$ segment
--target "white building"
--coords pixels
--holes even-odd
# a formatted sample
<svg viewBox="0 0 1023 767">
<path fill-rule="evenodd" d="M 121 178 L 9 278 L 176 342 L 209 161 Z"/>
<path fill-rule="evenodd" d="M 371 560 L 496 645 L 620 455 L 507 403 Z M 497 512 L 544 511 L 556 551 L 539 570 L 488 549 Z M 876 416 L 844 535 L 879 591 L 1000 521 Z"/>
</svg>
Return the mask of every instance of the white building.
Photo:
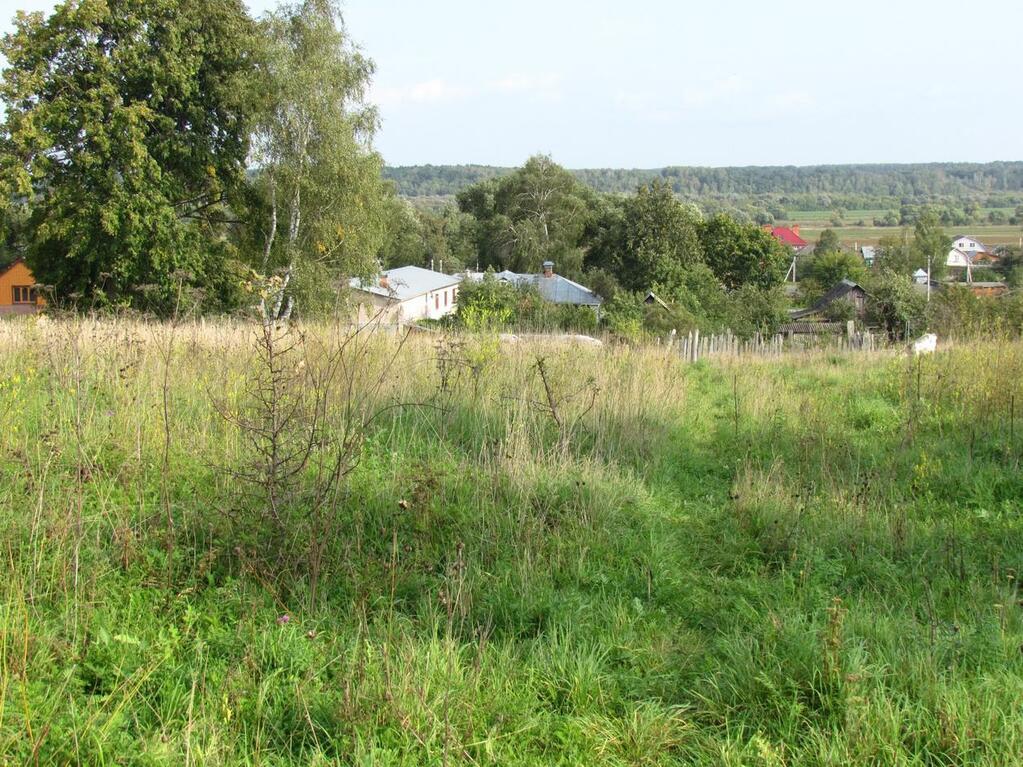
<svg viewBox="0 0 1023 767">
<path fill-rule="evenodd" d="M 358 305 L 358 321 L 362 323 L 373 321 L 391 323 L 410 322 L 422 319 L 438 319 L 455 312 L 459 284 L 462 276 L 453 276 L 414 266 L 405 266 L 382 272 L 376 280 L 368 283 L 358 279 L 350 280 L 350 286 L 355 292 L 355 300 Z"/>
<path fill-rule="evenodd" d="M 993 264 L 999 260 L 997 255 L 993 254 L 985 244 L 970 236 L 960 235 L 953 240 L 952 247 L 947 256 L 946 265 L 950 268 L 957 268 L 966 270 L 967 282 L 972 282 L 972 272 L 974 267 Z"/>
<path fill-rule="evenodd" d="M 952 244 L 952 249 L 961 251 L 961 252 L 972 255 L 978 253 L 986 253 L 991 251 L 981 242 L 969 236 L 962 235 L 956 237 Z"/>
</svg>

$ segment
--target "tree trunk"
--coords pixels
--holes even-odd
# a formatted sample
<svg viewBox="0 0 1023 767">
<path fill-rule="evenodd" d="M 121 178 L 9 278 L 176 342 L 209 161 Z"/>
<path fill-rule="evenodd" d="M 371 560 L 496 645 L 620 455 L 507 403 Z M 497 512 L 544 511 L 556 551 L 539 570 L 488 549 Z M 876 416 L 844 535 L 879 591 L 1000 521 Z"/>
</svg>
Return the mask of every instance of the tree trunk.
<svg viewBox="0 0 1023 767">
<path fill-rule="evenodd" d="M 270 218 L 270 228 L 265 245 L 264 250 L 262 266 L 262 272 L 265 274 L 268 268 L 272 247 L 276 238 L 277 226 L 277 215 L 276 184 L 272 174 L 268 174 L 270 189 L 270 205 L 271 209 Z"/>
</svg>

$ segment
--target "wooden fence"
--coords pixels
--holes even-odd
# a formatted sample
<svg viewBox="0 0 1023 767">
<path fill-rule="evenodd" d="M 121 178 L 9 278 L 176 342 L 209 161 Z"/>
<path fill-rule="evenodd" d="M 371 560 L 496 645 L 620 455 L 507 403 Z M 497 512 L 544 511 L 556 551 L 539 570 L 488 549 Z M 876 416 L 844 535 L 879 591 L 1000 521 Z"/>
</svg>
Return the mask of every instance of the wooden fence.
<svg viewBox="0 0 1023 767">
<path fill-rule="evenodd" d="M 847 333 L 842 335 L 827 334 L 817 335 L 789 334 L 762 335 L 758 334 L 748 339 L 742 339 L 729 332 L 722 334 L 703 335 L 697 330 L 680 337 L 668 338 L 669 345 L 677 348 L 682 359 L 693 362 L 710 357 L 765 357 L 780 356 L 787 353 L 814 351 L 874 351 L 882 347 L 879 338 L 868 331 Z"/>
</svg>

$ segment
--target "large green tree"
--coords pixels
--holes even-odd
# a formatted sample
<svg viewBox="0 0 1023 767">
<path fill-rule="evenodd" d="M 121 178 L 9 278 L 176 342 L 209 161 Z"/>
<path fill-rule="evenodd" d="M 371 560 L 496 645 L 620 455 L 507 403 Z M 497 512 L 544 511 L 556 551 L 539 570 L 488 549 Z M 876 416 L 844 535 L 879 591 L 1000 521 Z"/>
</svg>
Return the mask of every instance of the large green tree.
<svg viewBox="0 0 1023 767">
<path fill-rule="evenodd" d="M 339 8 L 333 0 L 306 0 L 300 4 L 282 7 L 260 21 L 265 63 L 258 81 L 263 103 L 253 140 L 259 187 L 263 200 L 262 247 L 257 266 L 260 272 L 280 271 L 283 289 L 275 297 L 267 312 L 282 317 L 290 315 L 296 296 L 304 296 L 311 307 L 334 296 L 338 277 L 347 274 L 369 274 L 385 238 L 385 201 L 388 193 L 381 179 L 382 158 L 371 147 L 379 116 L 365 98 L 374 65 L 356 49 L 342 25 Z"/>
<path fill-rule="evenodd" d="M 647 290 L 656 286 L 668 293 L 684 290 L 686 285 L 685 272 L 704 261 L 698 230 L 700 221 L 699 212 L 678 200 L 667 185 L 656 182 L 639 188 L 636 195 L 622 200 L 620 210 L 615 207 L 606 209 L 607 224 L 598 228 L 598 235 L 588 254 L 588 265 L 613 273 L 624 288 L 631 290 Z"/>
<path fill-rule="evenodd" d="M 771 288 L 781 283 L 789 266 L 791 255 L 774 237 L 755 225 L 739 223 L 731 216 L 719 213 L 702 224 L 699 230 L 705 261 L 727 288 L 734 289 L 747 285 L 762 289 Z"/>
<path fill-rule="evenodd" d="M 460 193 L 457 198 L 460 210 L 476 218 L 476 238 L 481 265 L 523 272 L 537 272 L 545 260 L 555 261 L 559 272 L 576 277 L 581 273 L 583 256 L 580 246 L 595 204 L 595 194 L 547 156 L 538 155 L 529 159 L 522 168 L 507 176 L 478 183 Z"/>
<path fill-rule="evenodd" d="M 913 244 L 913 251 L 915 262 L 925 269 L 929 258 L 932 279 L 940 279 L 947 271 L 946 263 L 952 240 L 945 232 L 937 212 L 930 208 L 926 208 L 918 217 L 914 225 Z"/>
<path fill-rule="evenodd" d="M 0 157 L 0 201 L 24 209 L 28 263 L 39 280 L 53 286 L 59 298 L 85 302 L 106 301 L 166 310 L 172 305 L 176 282 L 184 278 L 219 294 L 226 284 L 223 265 L 230 254 L 225 235 L 232 197 L 242 187 L 250 129 L 253 26 L 241 0 L 73 0 L 59 4 L 51 16 L 20 13 L 0 48 L 8 63 L 0 89 L 4 111 Z"/>
</svg>

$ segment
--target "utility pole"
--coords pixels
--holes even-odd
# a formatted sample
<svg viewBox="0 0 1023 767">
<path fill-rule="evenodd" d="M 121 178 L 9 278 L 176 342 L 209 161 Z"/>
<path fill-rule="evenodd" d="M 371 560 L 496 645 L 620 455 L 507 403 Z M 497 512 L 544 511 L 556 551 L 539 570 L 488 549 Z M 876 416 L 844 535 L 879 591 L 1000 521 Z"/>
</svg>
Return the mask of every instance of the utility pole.
<svg viewBox="0 0 1023 767">
<path fill-rule="evenodd" d="M 932 256 L 928 254 L 927 269 L 927 300 L 929 303 L 931 296 L 931 278 Z"/>
</svg>

